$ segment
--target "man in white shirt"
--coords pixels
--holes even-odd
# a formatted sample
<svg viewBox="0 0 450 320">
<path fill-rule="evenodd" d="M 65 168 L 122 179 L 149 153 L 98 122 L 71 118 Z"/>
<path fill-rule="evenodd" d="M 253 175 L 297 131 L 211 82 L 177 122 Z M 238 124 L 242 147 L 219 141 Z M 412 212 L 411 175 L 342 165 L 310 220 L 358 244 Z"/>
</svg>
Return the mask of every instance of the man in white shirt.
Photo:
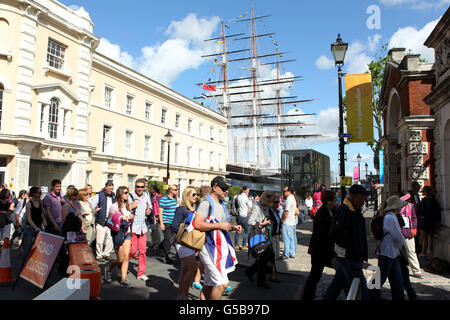
<svg viewBox="0 0 450 320">
<path fill-rule="evenodd" d="M 283 240 L 284 244 L 284 250 L 282 259 L 295 258 L 297 246 L 296 227 L 296 218 L 295 216 L 297 207 L 295 198 L 291 187 L 284 187 L 283 194 L 285 200 L 283 204 L 282 231 Z"/>
<path fill-rule="evenodd" d="M 239 243 L 239 235 L 237 232 L 235 236 L 234 246 L 235 250 L 239 250 L 248 251 L 248 247 L 247 244 L 249 232 L 248 217 L 248 213 L 251 211 L 252 203 L 248 197 L 250 190 L 248 186 L 244 186 L 242 189 L 240 194 L 237 199 L 238 204 L 237 215 L 236 219 L 238 225 L 242 226 L 243 231 L 244 229 L 243 235 L 242 246 L 239 246 L 238 241 Z"/>
</svg>

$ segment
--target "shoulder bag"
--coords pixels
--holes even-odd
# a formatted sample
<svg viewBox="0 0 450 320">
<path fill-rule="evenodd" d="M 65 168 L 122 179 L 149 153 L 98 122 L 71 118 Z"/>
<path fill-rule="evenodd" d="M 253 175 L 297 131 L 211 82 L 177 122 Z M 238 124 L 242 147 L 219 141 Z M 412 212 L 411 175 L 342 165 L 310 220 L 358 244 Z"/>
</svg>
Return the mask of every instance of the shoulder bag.
<svg viewBox="0 0 450 320">
<path fill-rule="evenodd" d="M 202 250 L 204 245 L 206 236 L 205 232 L 197 231 L 199 230 L 194 229 L 189 232 L 186 228 L 185 222 L 180 224 L 178 232 L 176 236 L 176 243 L 188 248 L 198 251 Z M 192 222 L 195 218 L 195 213 L 193 213 Z"/>
</svg>

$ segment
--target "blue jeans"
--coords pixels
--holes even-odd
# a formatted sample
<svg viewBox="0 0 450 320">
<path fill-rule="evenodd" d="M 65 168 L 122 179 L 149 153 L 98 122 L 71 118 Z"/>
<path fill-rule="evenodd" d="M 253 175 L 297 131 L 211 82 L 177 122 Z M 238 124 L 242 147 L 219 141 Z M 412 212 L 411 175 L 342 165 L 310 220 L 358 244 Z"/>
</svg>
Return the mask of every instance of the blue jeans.
<svg viewBox="0 0 450 320">
<path fill-rule="evenodd" d="M 238 224 L 242 226 L 243 230 L 242 235 L 243 235 L 242 246 L 248 246 L 249 227 L 248 222 L 248 217 L 243 217 L 239 215 L 236 218 Z M 234 240 L 235 246 L 239 246 L 238 241 L 239 243 L 239 235 L 236 231 L 235 238 L 235 242 Z"/>
<path fill-rule="evenodd" d="M 21 259 L 21 266 L 23 267 L 24 264 L 33 244 L 33 241 L 36 235 L 36 231 L 29 225 L 26 225 L 23 234 L 23 251 Z"/>
<path fill-rule="evenodd" d="M 362 268 L 362 262 L 349 259 L 345 258 L 341 258 L 337 257 L 336 260 L 336 273 L 334 278 L 332 282 L 325 293 L 324 300 L 336 300 L 338 297 L 342 289 L 348 292 L 349 289 L 354 278 L 358 278 L 361 280 L 360 284 L 361 296 L 361 300 L 369 300 L 369 296 L 366 279 L 363 273 Z"/>
<path fill-rule="evenodd" d="M 296 231 L 296 226 L 294 225 L 287 225 L 283 224 L 282 227 L 282 233 L 284 245 L 284 251 L 283 253 L 285 257 L 295 257 L 296 253 L 297 244 Z"/>
<path fill-rule="evenodd" d="M 381 272 L 381 281 L 380 286 L 382 287 L 388 278 L 391 288 L 392 300 L 405 300 L 404 291 L 403 279 L 401 266 L 400 264 L 399 257 L 392 259 L 388 257 L 384 256 L 380 256 L 378 262 L 378 266 Z"/>
</svg>

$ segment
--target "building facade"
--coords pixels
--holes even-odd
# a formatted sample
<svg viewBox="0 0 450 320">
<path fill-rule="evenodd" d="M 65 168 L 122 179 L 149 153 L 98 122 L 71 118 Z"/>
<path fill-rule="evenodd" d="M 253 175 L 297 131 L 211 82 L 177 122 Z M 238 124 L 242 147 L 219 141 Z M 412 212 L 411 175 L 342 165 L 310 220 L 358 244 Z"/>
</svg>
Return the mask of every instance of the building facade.
<svg viewBox="0 0 450 320">
<path fill-rule="evenodd" d="M 319 185 L 324 184 L 329 188 L 331 184 L 330 171 L 330 158 L 327 156 L 314 150 L 284 150 L 282 153 L 282 157 L 281 161 L 282 165 L 281 178 L 281 182 L 282 186 L 292 186 L 297 193 L 297 195 L 304 199 L 306 193 L 315 191 Z"/>
<path fill-rule="evenodd" d="M 435 185 L 434 171 L 435 167 L 434 159 L 433 131 L 435 118 L 431 109 L 423 100 L 431 91 L 435 81 L 433 65 L 428 63 L 420 63 L 420 55 L 412 54 L 406 54 L 403 48 L 389 50 L 389 60 L 386 64 L 382 89 L 380 95 L 380 102 L 383 111 L 384 127 L 384 136 L 380 139 L 384 153 L 384 192 L 386 196 L 403 193 L 411 189 L 411 183 L 416 180 L 422 185 Z"/>
<path fill-rule="evenodd" d="M 81 187 L 88 183 L 92 184 L 95 190 L 99 190 L 109 178 L 117 185 L 133 185 L 136 178 L 145 176 L 153 180 L 162 180 L 166 175 L 166 169 L 168 147 L 164 137 L 169 129 L 174 137 L 170 147 L 170 182 L 182 186 L 207 184 L 216 175 L 226 176 L 227 120 L 223 116 L 140 74 L 96 52 L 100 40 L 94 33 L 93 23 L 84 11 L 74 11 L 54 0 L 0 0 L 0 182 L 9 184 L 10 188 L 16 191 L 35 185 L 48 187 L 54 177 L 63 181 L 63 187 L 72 184 Z"/>
<path fill-rule="evenodd" d="M 435 116 L 435 125 L 433 133 L 434 141 L 435 173 L 436 179 L 435 188 L 437 196 L 442 208 L 441 223 L 437 232 L 433 234 L 430 249 L 432 255 L 440 257 L 450 262 L 450 153 L 450 9 L 448 9 L 428 38 L 425 43 L 426 46 L 435 50 L 435 80 L 436 84 L 429 95 L 425 98 L 425 102 L 430 106 Z"/>
</svg>

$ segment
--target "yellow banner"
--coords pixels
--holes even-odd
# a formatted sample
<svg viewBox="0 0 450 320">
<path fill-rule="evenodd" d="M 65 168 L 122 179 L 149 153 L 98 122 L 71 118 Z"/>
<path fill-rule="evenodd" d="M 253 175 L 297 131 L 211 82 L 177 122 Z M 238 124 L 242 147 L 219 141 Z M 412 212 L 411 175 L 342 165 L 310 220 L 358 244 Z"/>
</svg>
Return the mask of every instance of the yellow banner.
<svg viewBox="0 0 450 320">
<path fill-rule="evenodd" d="M 347 124 L 347 133 L 352 134 L 352 138 L 348 138 L 348 143 L 370 142 L 374 142 L 373 123 L 373 116 L 371 74 L 368 73 L 364 74 L 345 75 L 346 93 L 346 102 Z"/>
<path fill-rule="evenodd" d="M 353 182 L 353 181 L 352 177 L 341 177 L 341 186 L 352 186 Z"/>
</svg>

